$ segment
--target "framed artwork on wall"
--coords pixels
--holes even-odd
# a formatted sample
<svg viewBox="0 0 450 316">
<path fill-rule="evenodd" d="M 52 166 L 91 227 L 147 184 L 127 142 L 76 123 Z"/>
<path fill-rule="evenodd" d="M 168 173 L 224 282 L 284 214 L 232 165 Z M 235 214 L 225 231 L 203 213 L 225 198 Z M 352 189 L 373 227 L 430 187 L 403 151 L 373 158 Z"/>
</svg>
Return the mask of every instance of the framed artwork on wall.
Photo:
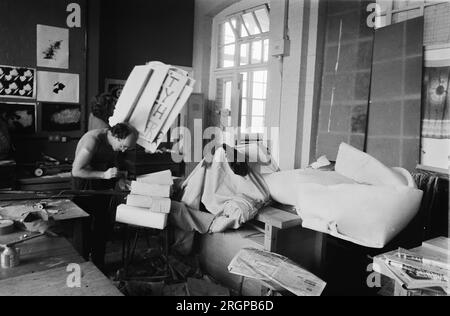
<svg viewBox="0 0 450 316">
<path fill-rule="evenodd" d="M 0 118 L 6 125 L 11 135 L 34 135 L 37 131 L 37 119 L 36 104 L 32 103 L 14 103 L 0 102 Z"/>
<path fill-rule="evenodd" d="M 41 110 L 42 114 L 41 125 L 42 132 L 76 132 L 81 130 L 82 126 L 82 112 L 81 105 L 70 104 L 56 103 L 41 103 Z"/>
<path fill-rule="evenodd" d="M 0 65 L 0 98 L 11 98 L 32 99 L 36 99 L 36 70 L 32 68 L 10 66 L 6 66 Z"/>
<path fill-rule="evenodd" d="M 116 100 L 119 99 L 119 98 L 126 83 L 126 80 L 108 79 L 106 79 L 105 82 L 105 91 L 103 92 L 110 93 Z"/>
<path fill-rule="evenodd" d="M 448 170 L 450 163 L 450 114 L 449 110 L 450 104 L 450 45 L 430 45 L 425 47 L 425 61 L 424 68 L 422 108 L 421 155 L 421 165 Z"/>
</svg>

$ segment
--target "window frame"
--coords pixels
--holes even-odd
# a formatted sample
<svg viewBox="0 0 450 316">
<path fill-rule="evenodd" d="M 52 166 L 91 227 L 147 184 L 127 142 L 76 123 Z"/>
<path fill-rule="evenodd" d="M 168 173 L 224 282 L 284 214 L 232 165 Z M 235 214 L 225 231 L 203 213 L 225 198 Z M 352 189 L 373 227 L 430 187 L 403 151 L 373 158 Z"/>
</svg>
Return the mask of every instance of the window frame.
<svg viewBox="0 0 450 316">
<path fill-rule="evenodd" d="M 250 140 L 260 139 L 263 133 L 242 133 L 241 129 L 242 107 L 242 92 L 241 72 L 267 71 L 267 75 L 269 75 L 269 63 L 270 55 L 269 48 L 270 42 L 267 46 L 267 56 L 264 44 L 266 40 L 270 41 L 270 28 L 268 32 L 262 32 L 262 28 L 256 16 L 255 11 L 262 9 L 266 9 L 270 21 L 270 14 L 269 1 L 254 0 L 256 1 L 242 1 L 241 6 L 248 2 L 256 3 L 254 5 L 250 5 L 246 8 L 237 8 L 232 14 L 223 14 L 224 11 L 213 19 L 213 28 L 211 56 L 211 65 L 210 72 L 211 76 L 209 94 L 210 100 L 216 100 L 217 85 L 218 79 L 234 77 L 233 87 L 232 108 L 231 113 L 232 117 L 231 121 L 234 127 L 238 127 L 237 138 L 237 144 Z M 221 50 L 227 45 L 231 45 L 235 45 L 234 67 L 219 67 Z M 221 25 L 229 21 L 235 36 L 235 42 L 227 44 L 221 43 Z M 251 35 L 244 22 L 243 15 L 251 12 L 261 33 L 255 35 Z M 261 63 L 252 63 L 252 44 L 261 39 L 262 50 L 261 51 Z M 241 66 L 241 46 L 250 42 L 248 53 L 248 64 Z M 268 85 L 268 81 L 266 84 L 266 95 L 264 111 L 264 122 L 266 118 Z M 245 27 L 248 36 L 240 37 L 240 27 Z M 237 22 L 236 27 L 230 22 L 234 17 Z"/>
<path fill-rule="evenodd" d="M 377 0 L 376 3 L 381 6 L 380 2 L 381 3 L 388 3 L 387 8 L 383 10 L 377 15 L 376 26 L 377 29 L 383 27 L 417 17 L 418 16 L 423 16 L 426 8 L 432 6 L 439 5 L 444 3 L 448 3 L 448 0 L 423 0 L 418 4 L 413 4 L 407 3 L 403 6 L 401 5 L 395 9 L 395 4 L 399 4 L 404 3 L 404 0 Z M 393 22 L 394 15 L 399 14 L 408 14 L 409 11 L 413 11 L 415 10 L 419 10 L 419 15 L 411 16 L 408 15 L 405 19 L 398 21 Z M 385 19 L 383 23 L 383 18 Z"/>
</svg>

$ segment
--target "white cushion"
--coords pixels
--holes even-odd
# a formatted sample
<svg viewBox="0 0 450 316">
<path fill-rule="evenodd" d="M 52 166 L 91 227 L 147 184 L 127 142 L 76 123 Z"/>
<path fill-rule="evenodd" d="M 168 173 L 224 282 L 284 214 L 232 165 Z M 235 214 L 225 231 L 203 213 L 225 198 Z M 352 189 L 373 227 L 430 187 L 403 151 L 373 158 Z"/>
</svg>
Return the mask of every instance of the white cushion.
<svg viewBox="0 0 450 316">
<path fill-rule="evenodd" d="M 384 165 L 376 159 L 369 155 L 347 144 L 342 143 L 339 148 L 335 169 L 335 171 L 346 177 L 355 180 L 356 182 L 374 185 L 393 186 L 404 186 L 408 184 L 404 176 L 401 175 Z"/>
<path fill-rule="evenodd" d="M 294 170 L 278 172 L 266 175 L 263 175 L 265 181 L 269 189 L 272 199 L 282 204 L 296 206 L 298 201 L 298 190 L 300 187 L 307 186 L 310 184 L 320 184 L 325 185 L 342 184 L 346 183 L 347 184 L 355 183 L 356 182 L 335 172 L 329 171 L 323 171 L 308 169 L 304 170 Z"/>
<path fill-rule="evenodd" d="M 299 187 L 297 193 L 298 200 L 297 209 L 304 222 L 302 226 L 327 233 L 346 240 L 365 246 L 375 248 L 382 248 L 407 226 L 419 210 L 423 192 L 406 186 L 401 187 L 375 186 L 359 184 L 344 184 L 327 186 L 318 184 Z"/>
</svg>

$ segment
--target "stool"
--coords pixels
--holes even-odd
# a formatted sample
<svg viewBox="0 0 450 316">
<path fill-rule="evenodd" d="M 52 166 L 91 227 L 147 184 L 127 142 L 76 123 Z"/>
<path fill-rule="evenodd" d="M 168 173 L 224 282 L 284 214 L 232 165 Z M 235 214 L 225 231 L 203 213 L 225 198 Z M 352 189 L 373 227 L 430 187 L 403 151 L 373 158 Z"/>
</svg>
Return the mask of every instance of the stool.
<svg viewBox="0 0 450 316">
<path fill-rule="evenodd" d="M 168 261 L 170 236 L 168 226 L 163 230 L 155 230 L 157 229 L 143 227 L 126 224 L 122 224 L 124 227 L 124 231 L 122 249 L 122 257 L 123 269 L 124 273 L 123 278 L 130 279 L 128 275 L 129 271 L 129 267 L 133 262 L 136 250 L 137 244 L 139 240 L 140 236 L 144 235 L 148 246 L 150 249 L 150 243 L 148 237 L 148 231 L 159 231 L 160 237 L 162 240 L 162 245 L 161 243 L 163 258 L 165 261 L 165 275 L 160 276 L 148 277 L 144 279 L 151 281 L 160 281 L 164 280 L 168 278 L 170 274 L 169 266 Z M 130 229 L 135 231 L 130 235 Z"/>
</svg>

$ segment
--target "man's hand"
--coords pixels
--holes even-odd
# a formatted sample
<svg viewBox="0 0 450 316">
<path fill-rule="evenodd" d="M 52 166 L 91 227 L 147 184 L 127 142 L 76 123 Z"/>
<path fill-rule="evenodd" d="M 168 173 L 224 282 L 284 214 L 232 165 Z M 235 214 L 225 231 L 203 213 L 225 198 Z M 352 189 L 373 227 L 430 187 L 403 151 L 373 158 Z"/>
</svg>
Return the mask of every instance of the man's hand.
<svg viewBox="0 0 450 316">
<path fill-rule="evenodd" d="M 111 168 L 104 172 L 104 174 L 103 178 L 106 180 L 114 179 L 118 177 L 120 173 L 118 169 L 116 168 Z"/>
</svg>

